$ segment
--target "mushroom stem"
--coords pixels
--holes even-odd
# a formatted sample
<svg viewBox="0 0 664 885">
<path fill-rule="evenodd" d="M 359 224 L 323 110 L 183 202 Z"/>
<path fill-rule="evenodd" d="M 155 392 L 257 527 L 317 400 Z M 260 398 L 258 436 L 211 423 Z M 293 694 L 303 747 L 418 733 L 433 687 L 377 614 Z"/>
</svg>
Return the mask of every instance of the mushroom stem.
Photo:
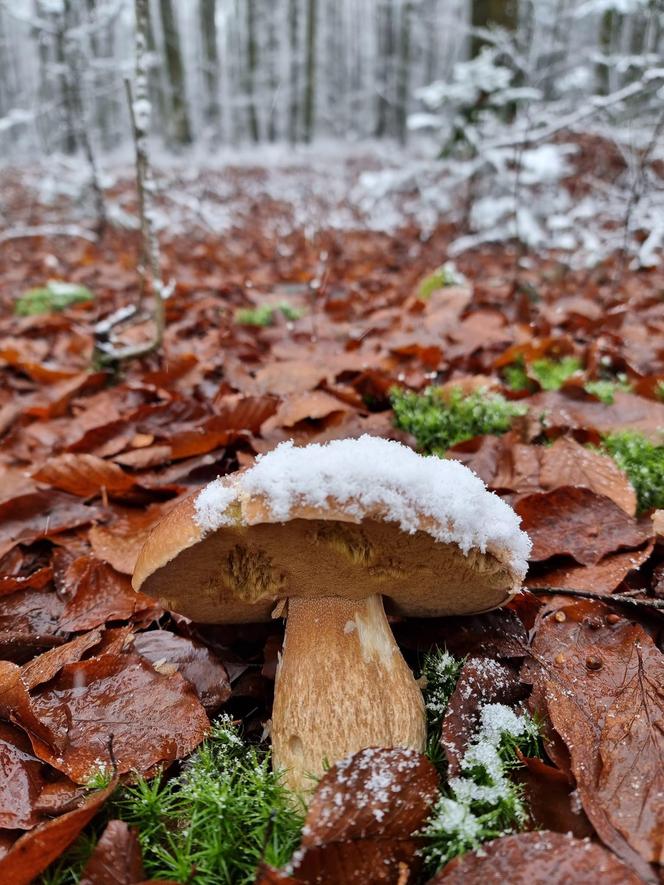
<svg viewBox="0 0 664 885">
<path fill-rule="evenodd" d="M 273 761 L 275 769 L 285 769 L 284 783 L 297 792 L 306 792 L 314 786 L 313 778 L 322 775 L 326 763 L 333 764 L 367 746 L 407 747 L 422 751 L 425 745 L 426 721 L 423 698 L 410 669 L 400 653 L 385 615 L 381 595 L 372 595 L 360 601 L 338 597 L 290 598 L 283 652 L 277 671 L 272 720 Z"/>
</svg>

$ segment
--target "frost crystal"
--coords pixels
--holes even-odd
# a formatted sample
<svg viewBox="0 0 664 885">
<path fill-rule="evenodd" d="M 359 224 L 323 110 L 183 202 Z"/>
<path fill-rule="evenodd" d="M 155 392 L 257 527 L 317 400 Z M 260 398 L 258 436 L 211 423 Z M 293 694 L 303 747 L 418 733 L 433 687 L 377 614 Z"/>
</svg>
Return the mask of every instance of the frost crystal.
<svg viewBox="0 0 664 885">
<path fill-rule="evenodd" d="M 519 529 L 520 519 L 509 506 L 493 493 L 488 492 L 483 482 L 465 466 L 455 461 L 420 455 L 400 443 L 366 435 L 358 439 L 336 440 L 324 445 L 314 444 L 298 448 L 290 441 L 281 444 L 271 452 L 259 458 L 254 466 L 238 476 L 237 490 L 231 490 L 217 480 L 206 487 L 196 499 L 196 522 L 205 531 L 212 531 L 231 521 L 225 511 L 237 494 L 240 498 L 262 496 L 275 519 L 286 522 L 295 508 L 305 505 L 326 510 L 332 501 L 342 506 L 349 515 L 361 520 L 367 513 L 378 510 L 384 520 L 397 523 L 404 532 L 412 533 L 423 527 L 439 542 L 457 544 L 466 555 L 471 549 L 492 553 L 510 565 L 519 576 L 525 575 L 531 545 L 527 535 Z"/>
</svg>

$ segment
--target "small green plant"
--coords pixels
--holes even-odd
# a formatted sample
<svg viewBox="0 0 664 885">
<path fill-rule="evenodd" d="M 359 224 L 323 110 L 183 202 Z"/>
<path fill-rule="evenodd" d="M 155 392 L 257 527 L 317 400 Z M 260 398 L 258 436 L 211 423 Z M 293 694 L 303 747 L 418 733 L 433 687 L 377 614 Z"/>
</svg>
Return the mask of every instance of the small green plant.
<svg viewBox="0 0 664 885">
<path fill-rule="evenodd" d="M 418 297 L 424 300 L 428 300 L 435 291 L 451 286 L 463 284 L 467 279 L 456 268 L 453 262 L 449 262 L 442 265 L 422 280 L 418 288 Z"/>
<path fill-rule="evenodd" d="M 558 361 L 545 358 L 533 361 L 530 367 L 531 374 L 536 378 L 543 390 L 557 390 L 561 388 L 566 381 L 581 369 L 581 362 L 577 357 L 571 356 L 567 356 Z"/>
<path fill-rule="evenodd" d="M 660 380 L 657 384 L 655 390 L 655 395 L 658 400 L 664 401 L 664 381 Z"/>
<path fill-rule="evenodd" d="M 277 867 L 287 862 L 299 841 L 304 811 L 302 804 L 281 782 L 280 776 L 272 771 L 269 755 L 243 742 L 229 717 L 223 717 L 214 728 L 210 736 L 185 765 L 182 775 L 165 782 L 140 780 L 136 785 L 125 788 L 117 802 L 119 817 L 139 829 L 146 873 L 152 877 L 170 877 L 182 882 L 190 881 L 192 870 L 196 869 L 196 882 L 205 885 L 254 882 L 256 866 L 262 860 Z"/>
<path fill-rule="evenodd" d="M 15 303 L 14 312 L 16 316 L 30 316 L 50 313 L 56 311 L 61 311 L 74 304 L 94 300 L 94 294 L 85 286 L 57 281 L 50 281 L 44 286 L 31 289 L 24 293 Z"/>
<path fill-rule="evenodd" d="M 584 386 L 584 390 L 598 399 L 605 404 L 610 405 L 614 403 L 615 393 L 619 391 L 629 392 L 633 388 L 627 376 L 621 373 L 614 379 L 603 379 L 590 381 Z"/>
<path fill-rule="evenodd" d="M 192 881 L 193 870 L 196 882 L 205 885 L 253 883 L 259 861 L 279 867 L 286 863 L 299 842 L 304 819 L 304 806 L 281 782 L 280 776 L 272 771 L 269 754 L 244 742 L 230 717 L 222 717 L 213 728 L 210 735 L 186 763 L 178 777 L 167 779 L 158 776 L 150 780 L 141 778 L 117 791 L 103 817 L 121 819 L 138 830 L 147 878 L 168 878 L 183 883 Z M 42 878 L 41 885 L 75 885 L 104 823 L 103 819 L 95 823 L 95 832 L 87 832 Z"/>
<path fill-rule="evenodd" d="M 422 668 L 422 675 L 424 679 L 423 693 L 427 717 L 427 743 L 425 753 L 442 775 L 446 768 L 446 761 L 440 739 L 442 722 L 463 665 L 463 660 L 455 658 L 445 650 L 436 649 L 425 656 Z"/>
<path fill-rule="evenodd" d="M 503 704 L 487 704 L 482 709 L 479 729 L 464 755 L 461 764 L 462 776 L 450 778 L 421 834 L 425 842 L 423 853 L 428 867 L 433 872 L 455 856 L 477 848 L 484 842 L 519 829 L 526 823 L 527 813 L 521 787 L 509 778 L 509 772 L 518 765 L 517 748 L 527 756 L 539 755 L 539 730 L 535 722 L 526 714 L 520 716 Z"/>
<path fill-rule="evenodd" d="M 627 431 L 609 435 L 604 438 L 602 445 L 605 451 L 612 456 L 619 467 L 625 472 L 636 492 L 639 512 L 653 508 L 664 508 L 664 445 L 656 445 L 639 433 Z"/>
<path fill-rule="evenodd" d="M 528 408 L 522 404 L 507 401 L 502 395 L 481 389 L 465 397 L 460 389 L 454 389 L 443 396 L 436 387 L 428 387 L 422 395 L 396 388 L 392 389 L 390 396 L 397 426 L 413 434 L 421 451 L 442 456 L 455 444 L 481 434 L 502 434 L 510 429 L 513 419 L 526 413 Z"/>
<path fill-rule="evenodd" d="M 280 302 L 276 305 L 264 305 L 254 308 L 239 309 L 234 316 L 234 321 L 240 325 L 245 325 L 265 327 L 271 325 L 274 319 L 275 313 L 281 312 L 287 321 L 293 322 L 302 317 L 305 312 L 303 308 L 294 307 L 286 302 Z"/>
<path fill-rule="evenodd" d="M 535 385 L 528 376 L 524 360 L 521 355 L 516 361 L 503 367 L 502 374 L 505 384 L 511 389 L 515 391 L 520 391 L 533 389 Z"/>
</svg>

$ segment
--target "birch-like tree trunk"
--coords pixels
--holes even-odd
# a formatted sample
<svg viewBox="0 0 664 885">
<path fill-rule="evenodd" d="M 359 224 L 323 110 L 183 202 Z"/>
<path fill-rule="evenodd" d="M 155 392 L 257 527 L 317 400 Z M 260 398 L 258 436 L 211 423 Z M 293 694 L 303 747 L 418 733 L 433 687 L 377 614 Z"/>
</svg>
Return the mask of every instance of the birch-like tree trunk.
<svg viewBox="0 0 664 885">
<path fill-rule="evenodd" d="M 256 19 L 256 0 L 245 0 L 247 13 L 247 28 L 246 89 L 248 113 L 248 123 L 250 135 L 253 141 L 257 143 L 260 139 L 258 116 L 256 104 L 256 75 L 258 59 L 257 38 L 256 30 L 257 26 Z"/>
</svg>

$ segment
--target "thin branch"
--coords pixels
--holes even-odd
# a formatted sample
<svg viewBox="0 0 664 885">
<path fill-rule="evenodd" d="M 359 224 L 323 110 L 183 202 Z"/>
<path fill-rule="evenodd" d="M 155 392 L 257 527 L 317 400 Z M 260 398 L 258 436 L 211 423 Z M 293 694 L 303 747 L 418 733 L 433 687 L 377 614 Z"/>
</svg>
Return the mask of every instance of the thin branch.
<svg viewBox="0 0 664 885">
<path fill-rule="evenodd" d="M 515 133 L 509 140 L 498 142 L 484 146 L 483 151 L 494 150 L 511 147 L 520 143 L 524 146 L 530 146 L 547 140 L 557 133 L 570 128 L 607 108 L 657 87 L 664 79 L 664 69 L 660 68 L 647 72 L 641 80 L 630 84 L 606 96 L 594 96 L 590 103 L 571 113 L 561 118 L 556 122 L 541 129 L 528 132 L 528 126 L 524 131 Z"/>
<path fill-rule="evenodd" d="M 567 588 L 545 587 L 526 587 L 528 591 L 536 595 L 546 594 L 551 595 L 561 595 L 596 600 L 609 603 L 617 603 L 646 608 L 664 611 L 664 600 L 634 597 L 624 594 L 598 593 L 587 591 Z"/>
</svg>

